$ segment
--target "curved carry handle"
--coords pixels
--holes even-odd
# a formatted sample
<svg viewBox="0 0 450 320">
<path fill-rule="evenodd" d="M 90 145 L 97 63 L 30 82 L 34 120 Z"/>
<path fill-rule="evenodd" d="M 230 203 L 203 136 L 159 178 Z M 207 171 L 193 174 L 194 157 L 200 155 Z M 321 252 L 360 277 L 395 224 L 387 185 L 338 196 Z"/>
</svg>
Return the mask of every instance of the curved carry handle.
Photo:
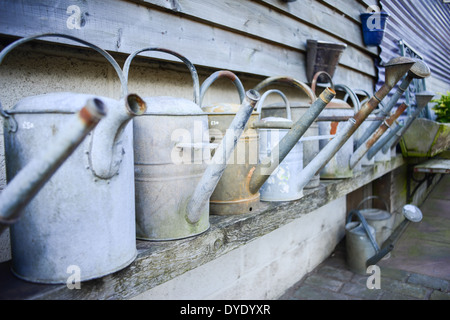
<svg viewBox="0 0 450 320">
<path fill-rule="evenodd" d="M 140 53 L 148 51 L 154 51 L 163 52 L 174 56 L 181 60 L 188 68 L 190 72 L 193 81 L 194 89 L 194 103 L 199 104 L 200 98 L 200 88 L 198 75 L 197 71 L 195 67 L 187 58 L 176 52 L 168 49 L 156 47 L 149 47 L 147 48 L 140 49 L 129 55 L 124 64 L 123 68 L 123 72 L 125 80 L 126 87 L 126 91 L 128 91 L 128 77 L 130 65 L 135 56 L 136 56 Z"/>
<path fill-rule="evenodd" d="M 362 223 L 361 224 L 366 232 L 372 245 L 375 249 L 376 253 L 380 252 L 380 249 L 375 239 L 371 233 L 369 229 L 369 226 L 366 220 L 359 210 L 352 210 L 349 214 L 347 218 L 346 224 L 349 224 L 347 223 L 351 222 L 353 215 L 356 215 L 360 221 Z"/>
<path fill-rule="evenodd" d="M 369 196 L 365 198 L 358 204 L 358 205 L 356 210 L 360 210 L 361 205 L 367 201 L 373 199 L 378 199 L 382 201 L 385 207 L 385 211 L 388 212 L 389 212 L 388 206 L 385 200 L 378 196 Z"/>
<path fill-rule="evenodd" d="M 344 101 L 346 101 L 349 96 L 351 100 L 354 107 L 355 114 L 356 113 L 357 113 L 361 107 L 360 102 L 355 92 L 349 87 L 345 85 L 341 84 L 336 84 L 335 86 L 336 90 L 342 90 L 346 92 L 346 96 L 344 97 Z"/>
<path fill-rule="evenodd" d="M 279 83 L 285 83 L 300 89 L 310 98 L 310 102 L 313 103 L 317 98 L 314 92 L 311 88 L 304 83 L 293 78 L 285 76 L 273 76 L 275 77 L 270 77 L 264 80 L 257 85 L 254 89 L 255 90 L 259 92 L 265 87 L 272 84 Z"/>
<path fill-rule="evenodd" d="M 279 90 L 275 89 L 274 89 L 266 91 L 263 95 L 262 95 L 260 100 L 257 105 L 257 111 L 259 115 L 259 118 L 257 119 L 261 120 L 261 115 L 264 101 L 269 94 L 275 93 L 281 96 L 281 97 L 285 103 L 286 109 L 287 119 L 291 120 L 291 113 L 290 104 L 287 98 L 284 93 Z"/>
<path fill-rule="evenodd" d="M 108 53 L 104 50 L 97 46 L 91 43 L 76 37 L 69 35 L 57 33 L 44 33 L 46 34 L 41 34 L 23 38 L 16 41 L 12 43 L 3 49 L 0 53 L 0 65 L 8 53 L 17 47 L 22 44 L 39 38 L 48 37 L 61 37 L 66 38 L 85 45 L 93 49 L 103 55 L 107 60 L 111 64 L 115 70 L 120 80 L 122 89 L 122 95 L 126 90 L 126 80 L 122 71 L 120 67 L 114 58 Z M 0 112 L 3 116 L 8 118 L 10 116 L 3 109 L 0 103 Z"/>
<path fill-rule="evenodd" d="M 227 70 L 221 70 L 215 72 L 206 79 L 202 84 L 200 88 L 200 101 L 199 105 L 201 106 L 205 94 L 207 90 L 212 84 L 215 81 L 219 78 L 227 78 L 231 80 L 234 84 L 238 92 L 241 105 L 245 98 L 245 90 L 242 83 L 238 77 L 232 72 Z"/>
</svg>

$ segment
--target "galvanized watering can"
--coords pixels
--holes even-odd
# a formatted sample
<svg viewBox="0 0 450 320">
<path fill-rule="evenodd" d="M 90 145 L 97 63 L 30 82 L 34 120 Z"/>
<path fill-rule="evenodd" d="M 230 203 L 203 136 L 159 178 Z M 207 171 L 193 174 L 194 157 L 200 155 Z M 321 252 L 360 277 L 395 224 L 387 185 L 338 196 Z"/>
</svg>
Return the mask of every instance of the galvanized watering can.
<svg viewBox="0 0 450 320">
<path fill-rule="evenodd" d="M 216 203 L 220 202 L 220 206 L 215 206 L 211 205 L 211 213 L 218 215 L 230 215 L 250 213 L 260 200 L 260 189 L 264 183 L 288 154 L 313 122 L 320 112 L 325 106 L 334 96 L 334 91 L 327 89 L 313 104 L 305 113 L 303 117 L 294 123 L 289 131 L 281 140 L 278 145 L 273 146 L 269 156 L 264 159 L 259 159 L 257 163 L 252 162 L 241 164 L 234 164 L 234 166 L 240 166 L 239 170 L 241 170 L 239 175 L 228 176 L 224 175 L 221 180 L 230 183 L 219 183 L 216 188 L 213 195 Z M 257 123 L 248 123 L 253 129 L 263 128 L 266 124 L 259 122 Z M 257 87 L 261 88 L 268 84 L 273 82 L 273 79 L 269 79 Z M 291 78 L 279 77 L 276 80 L 293 82 Z M 300 82 L 295 84 L 299 86 L 303 86 Z M 309 86 L 306 90 L 310 91 Z"/>
<path fill-rule="evenodd" d="M 367 157 L 370 159 L 375 155 L 381 154 L 388 155 L 400 140 L 402 136 L 424 109 L 434 96 L 435 94 L 431 92 L 426 91 L 416 93 L 416 110 L 411 114 L 407 118 L 404 124 L 399 123 L 395 126 L 380 139 L 368 152 Z M 381 152 L 379 152 L 381 148 Z"/>
<path fill-rule="evenodd" d="M 285 76 L 274 76 L 266 79 L 259 83 L 254 89 L 261 92 L 262 89 L 280 85 L 286 85 L 298 89 L 310 99 L 307 103 L 291 101 L 290 103 L 290 107 L 292 115 L 292 121 L 298 121 L 306 112 L 311 105 L 317 98 L 315 92 L 306 84 L 296 79 Z M 303 142 L 303 165 L 307 165 L 315 157 L 319 151 L 319 142 L 320 138 L 319 131 L 319 124 L 314 120 L 308 128 L 308 129 L 301 138 Z M 272 104 L 265 107 L 265 113 L 269 116 L 281 117 L 285 115 L 284 105 Z M 318 187 L 320 184 L 320 176 L 318 174 L 311 178 L 305 188 L 306 189 Z"/>
<path fill-rule="evenodd" d="M 279 90 L 274 89 L 265 91 L 257 105 L 257 110 L 260 118 L 258 122 L 262 124 L 258 126 L 259 138 L 259 158 L 262 159 L 269 157 L 273 146 L 277 145 L 281 139 L 285 136 L 293 124 L 289 102 L 285 95 Z M 263 201 L 289 201 L 298 199 L 303 196 L 302 190 L 297 190 L 297 184 L 296 177 L 303 167 L 303 143 L 299 140 L 285 158 L 270 176 L 260 189 L 260 199 Z M 286 118 L 278 117 L 266 117 L 261 119 L 266 97 L 271 94 L 276 94 L 280 95 L 284 102 L 286 107 Z"/>
<path fill-rule="evenodd" d="M 66 283 L 68 276 L 68 267 L 73 266 L 79 268 L 81 281 L 97 278 L 121 269 L 130 264 L 136 256 L 133 163 L 132 126 L 128 124 L 133 117 L 142 114 L 146 107 L 144 102 L 137 95 L 127 95 L 118 100 L 86 94 L 61 92 L 28 97 L 20 101 L 12 108 L 1 113 L 6 116 L 5 127 L 5 142 L 7 177 L 10 181 L 41 151 L 42 145 L 47 143 L 57 133 L 61 133 L 68 130 L 65 123 L 91 99 L 100 99 L 108 111 L 106 116 L 72 154 L 23 210 L 21 219 L 11 226 L 12 271 L 19 277 L 29 281 L 47 283 Z M 112 57 L 103 50 L 87 42 L 71 36 L 58 34 L 44 34 L 19 40 L 6 47 L 1 53 L 0 61 L 13 49 L 23 43 L 42 37 L 63 37 L 79 42 L 92 48 L 103 55 L 114 68 L 120 78 L 122 86 L 122 94 L 126 91 L 124 79 L 121 69 Z"/>
<path fill-rule="evenodd" d="M 259 93 L 253 90 L 247 92 L 224 137 L 218 145 L 210 143 L 208 123 L 208 115 L 199 107 L 200 95 L 198 75 L 194 65 L 182 55 L 167 49 L 159 48 L 144 48 L 135 52 L 128 57 L 124 65 L 124 76 L 128 79 L 128 72 L 132 59 L 138 54 L 145 51 L 158 51 L 170 54 L 180 59 L 189 68 L 194 84 L 194 101 L 172 97 L 150 97 L 144 98 L 148 106 L 148 111 L 134 123 L 136 208 L 136 237 L 144 240 L 167 240 L 185 238 L 205 232 L 209 227 L 209 200 L 227 165 L 227 161 L 231 155 L 259 98 Z M 210 148 L 216 148 L 212 159 Z"/>
<path fill-rule="evenodd" d="M 336 135 L 319 153 L 300 173 L 300 179 L 303 188 L 312 177 L 322 170 L 327 163 L 345 143 L 355 132 L 363 122 L 402 77 L 411 67 L 414 63 L 414 60 L 406 57 L 399 57 L 391 60 L 385 65 L 386 69 L 386 81 L 383 85 L 355 115 L 347 121 L 345 126 L 342 131 L 336 134 Z"/>
<path fill-rule="evenodd" d="M 332 88 L 343 91 L 352 101 L 353 107 L 348 104 L 346 100 L 334 99 L 330 102 L 317 119 L 319 127 L 319 134 L 324 138 L 319 140 L 319 150 L 324 148 L 329 141 L 339 132 L 345 127 L 345 122 L 356 114 L 360 107 L 360 102 L 355 92 L 345 85 L 333 84 L 331 76 L 327 73 L 323 71 L 315 74 L 311 86 L 312 90 L 316 91 L 316 84 L 319 76 L 323 76 L 327 78 Z M 320 172 L 321 179 L 334 179 L 349 178 L 353 176 L 353 171 L 349 166 L 349 160 L 353 152 L 353 135 L 347 141 L 335 154 Z"/>
<path fill-rule="evenodd" d="M 380 246 L 376 239 L 376 229 L 370 225 L 363 214 L 358 210 L 354 210 L 349 213 L 346 223 L 346 258 L 349 268 L 356 273 L 366 275 L 367 267 L 375 264 L 393 250 L 396 243 L 411 222 L 421 222 L 423 215 L 418 207 L 408 204 L 402 208 L 403 215 L 405 219 L 402 222 Z M 359 221 L 351 221 L 355 214 Z"/>
</svg>

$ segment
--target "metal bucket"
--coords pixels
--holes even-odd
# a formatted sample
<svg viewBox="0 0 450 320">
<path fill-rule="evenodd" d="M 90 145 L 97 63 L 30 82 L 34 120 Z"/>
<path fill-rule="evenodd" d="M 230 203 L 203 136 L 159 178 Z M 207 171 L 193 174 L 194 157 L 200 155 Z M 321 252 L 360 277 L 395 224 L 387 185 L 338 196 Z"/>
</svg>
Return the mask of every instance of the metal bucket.
<svg viewBox="0 0 450 320">
<path fill-rule="evenodd" d="M 363 199 L 358 205 L 357 209 L 364 217 L 369 225 L 375 229 L 377 245 L 381 246 L 384 242 L 391 234 L 393 230 L 395 221 L 395 216 L 388 211 L 388 207 L 386 202 L 377 196 L 370 196 Z M 384 203 L 385 210 L 374 208 L 360 209 L 363 204 L 369 200 L 373 199 L 378 199 Z"/>
<path fill-rule="evenodd" d="M 260 197 L 262 201 L 290 201 L 300 199 L 303 195 L 303 190 L 298 188 L 297 172 L 301 171 L 303 167 L 303 143 L 299 140 L 282 162 L 278 166 L 263 185 L 260 190 Z M 260 120 L 269 123 L 273 123 L 274 128 L 266 129 L 258 129 L 259 135 L 259 158 L 263 160 L 266 156 L 270 156 L 273 147 L 277 145 L 282 138 L 286 135 L 289 129 L 276 129 L 277 122 L 293 123 L 291 119 L 291 114 L 289 102 L 283 93 L 278 90 L 268 90 L 263 95 L 257 105 L 257 109 L 261 117 L 264 108 L 263 104 L 266 97 L 272 93 L 277 93 L 283 98 L 286 108 L 286 118 L 276 117 L 266 117 Z"/>
<path fill-rule="evenodd" d="M 377 253 L 379 249 L 375 239 L 375 229 L 369 225 L 362 215 L 357 211 L 352 211 L 349 215 L 345 227 L 346 261 L 350 270 L 358 274 L 365 275 L 367 270 L 366 261 Z M 359 221 L 351 221 L 354 214 L 358 216 Z"/>
<path fill-rule="evenodd" d="M 131 117 L 128 113 L 139 114 L 145 106 L 139 104 L 139 97 L 135 97 L 124 102 L 101 96 L 108 113 L 95 129 L 79 146 L 23 210 L 22 218 L 11 226 L 12 271 L 16 276 L 29 281 L 43 283 L 65 283 L 70 275 L 68 267 L 75 266 L 80 272 L 80 282 L 106 275 L 121 269 L 130 264 L 136 258 L 133 152 Z M 5 148 L 7 175 L 10 180 L 28 163 L 55 134 L 65 130 L 66 121 L 84 105 L 87 100 L 96 97 L 92 95 L 72 93 L 51 93 L 23 99 L 7 112 L 10 119 L 5 122 Z M 73 37 L 65 36 L 93 48 L 104 55 L 114 67 L 119 76 L 123 80 L 121 69 L 109 54 L 97 47 Z M 18 44 L 43 36 L 64 36 L 57 34 L 46 34 L 19 40 Z M 109 172 L 101 171 L 102 163 L 107 163 Z M 122 81 L 122 90 L 126 84 Z"/>
</svg>

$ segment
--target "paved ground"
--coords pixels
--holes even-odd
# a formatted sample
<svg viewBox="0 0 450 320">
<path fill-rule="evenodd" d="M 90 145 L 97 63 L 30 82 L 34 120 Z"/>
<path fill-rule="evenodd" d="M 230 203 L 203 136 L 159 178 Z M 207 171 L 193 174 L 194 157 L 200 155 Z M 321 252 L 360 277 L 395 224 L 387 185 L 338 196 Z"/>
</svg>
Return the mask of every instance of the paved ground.
<svg viewBox="0 0 450 320">
<path fill-rule="evenodd" d="M 437 185 L 421 207 L 424 217 L 420 223 L 411 224 L 397 243 L 389 258 L 382 260 L 377 264 L 380 268 L 380 289 L 367 289 L 367 282 L 372 283 L 369 279 L 370 274 L 360 275 L 350 271 L 345 261 L 345 239 L 337 246 L 333 254 L 313 271 L 298 282 L 283 295 L 279 300 L 450 300 L 450 175 L 446 175 Z"/>
</svg>

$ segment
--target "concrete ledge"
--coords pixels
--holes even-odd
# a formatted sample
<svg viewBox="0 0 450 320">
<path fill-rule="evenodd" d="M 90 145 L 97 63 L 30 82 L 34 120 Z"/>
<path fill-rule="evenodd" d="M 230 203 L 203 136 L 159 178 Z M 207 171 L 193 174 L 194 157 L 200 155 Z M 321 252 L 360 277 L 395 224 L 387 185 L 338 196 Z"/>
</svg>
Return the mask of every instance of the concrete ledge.
<svg viewBox="0 0 450 320">
<path fill-rule="evenodd" d="M 214 260 L 233 250 L 274 231 L 287 224 L 373 181 L 405 164 L 402 156 L 398 156 L 389 162 L 377 163 L 373 166 L 364 167 L 350 179 L 320 181 L 321 185 L 315 189 L 305 190 L 305 196 L 297 201 L 278 203 L 260 202 L 259 206 L 250 214 L 235 216 L 210 216 L 211 227 L 207 232 L 195 237 L 175 241 L 155 242 L 137 241 L 138 255 L 135 261 L 125 269 L 99 279 L 83 282 L 80 289 L 69 290 L 65 285 L 47 285 L 28 283 L 13 276 L 9 269 L 9 262 L 0 263 L 0 299 L 129 299 L 187 272 Z"/>
</svg>

